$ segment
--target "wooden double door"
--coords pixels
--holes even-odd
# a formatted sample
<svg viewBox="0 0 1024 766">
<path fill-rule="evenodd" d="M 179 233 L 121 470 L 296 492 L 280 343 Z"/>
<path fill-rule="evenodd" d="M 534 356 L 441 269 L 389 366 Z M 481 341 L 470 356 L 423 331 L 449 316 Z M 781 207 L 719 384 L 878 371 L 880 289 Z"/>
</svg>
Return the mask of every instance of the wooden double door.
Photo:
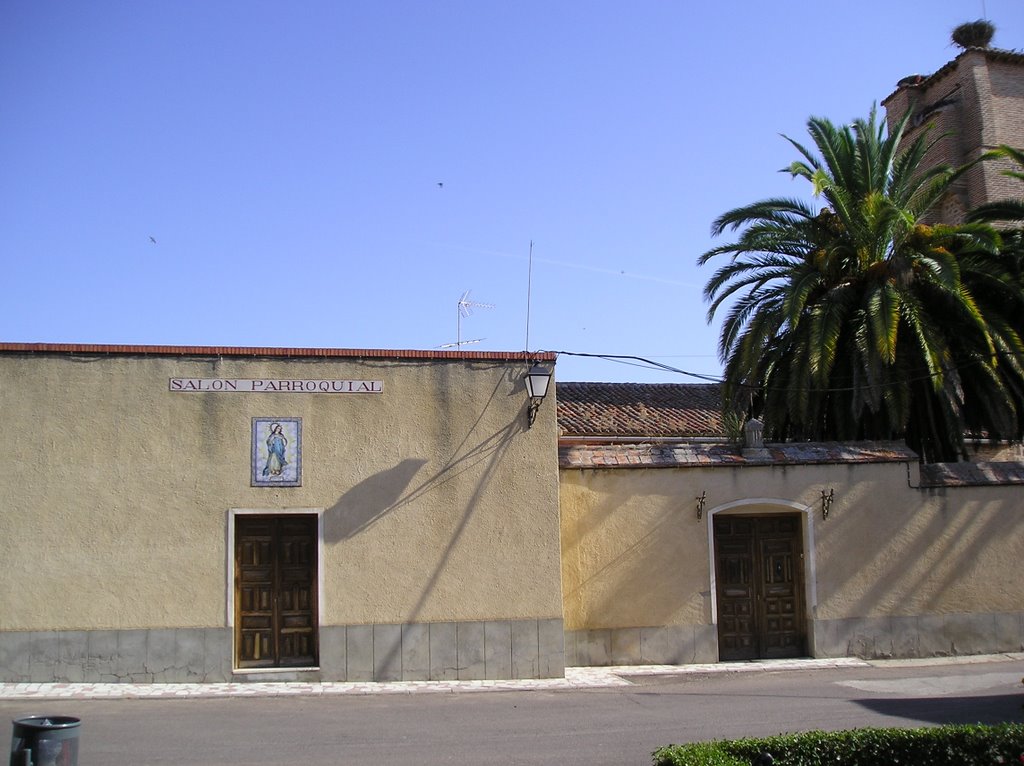
<svg viewBox="0 0 1024 766">
<path fill-rule="evenodd" d="M 773 516 L 716 516 L 714 520 L 715 563 L 718 618 L 719 655 L 721 660 L 785 658 L 806 656 L 806 625 L 803 593 L 804 589 L 801 518 L 797 513 Z"/>
<path fill-rule="evenodd" d="M 243 515 L 235 517 L 235 627 L 236 663 L 239 668 L 291 667 L 312 667 L 318 665 L 318 622 L 317 605 L 318 527 L 316 515 L 290 514 L 286 515 Z"/>
</svg>

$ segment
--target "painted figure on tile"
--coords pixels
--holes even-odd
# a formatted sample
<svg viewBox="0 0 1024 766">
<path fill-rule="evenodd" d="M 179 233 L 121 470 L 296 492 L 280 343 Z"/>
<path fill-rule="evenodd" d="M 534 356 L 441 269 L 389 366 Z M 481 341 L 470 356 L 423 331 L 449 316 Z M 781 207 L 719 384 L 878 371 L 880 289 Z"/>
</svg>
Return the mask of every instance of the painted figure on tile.
<svg viewBox="0 0 1024 766">
<path fill-rule="evenodd" d="M 271 475 L 276 476 L 280 475 L 287 464 L 285 457 L 285 451 L 288 439 L 284 436 L 282 426 L 278 423 L 273 423 L 270 428 L 270 432 L 266 442 L 268 450 L 267 460 L 262 472 L 263 476 Z"/>
<path fill-rule="evenodd" d="M 302 458 L 301 454 L 302 436 L 301 419 L 281 417 L 252 417 L 251 456 L 250 466 L 252 486 L 278 487 L 291 486 L 301 486 L 301 472 Z"/>
</svg>

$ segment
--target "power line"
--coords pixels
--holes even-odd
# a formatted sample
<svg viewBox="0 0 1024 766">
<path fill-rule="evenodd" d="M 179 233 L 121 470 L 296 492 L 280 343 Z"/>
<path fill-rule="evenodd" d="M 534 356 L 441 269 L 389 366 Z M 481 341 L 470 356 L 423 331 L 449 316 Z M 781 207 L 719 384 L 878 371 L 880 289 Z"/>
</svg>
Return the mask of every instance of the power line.
<svg viewBox="0 0 1024 766">
<path fill-rule="evenodd" d="M 711 382 L 718 383 L 725 382 L 720 376 L 715 376 L 691 372 L 643 357 L 632 355 L 618 355 L 563 351 L 554 351 L 555 355 L 561 355 L 601 359 L 609 361 L 652 369 L 657 369 L 700 379 Z"/>
<path fill-rule="evenodd" d="M 557 357 L 561 355 L 601 359 L 612 362 L 650 369 L 654 369 L 695 378 L 706 382 L 722 384 L 728 381 L 725 377 L 692 372 L 643 357 L 632 355 L 619 355 L 564 351 L 554 351 Z M 951 373 L 971 364 L 984 364 L 985 357 L 977 356 L 972 359 L 968 359 L 956 367 L 905 379 L 896 378 L 881 384 L 857 387 L 814 388 L 810 387 L 771 387 L 773 391 L 822 394 L 835 393 L 847 393 L 868 388 L 882 388 L 901 383 L 910 384 L 933 379 L 942 375 Z M 736 387 L 760 392 L 766 388 L 762 385 L 754 385 L 738 382 Z M 1024 358 L 1024 353 L 1016 352 L 998 352 L 998 356 Z"/>
</svg>

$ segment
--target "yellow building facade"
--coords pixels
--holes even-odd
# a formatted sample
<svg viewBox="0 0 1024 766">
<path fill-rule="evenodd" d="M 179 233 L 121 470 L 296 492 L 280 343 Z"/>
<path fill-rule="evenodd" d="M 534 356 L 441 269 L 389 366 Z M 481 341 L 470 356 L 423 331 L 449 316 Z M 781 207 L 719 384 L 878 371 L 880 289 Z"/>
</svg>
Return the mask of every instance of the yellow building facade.
<svg viewBox="0 0 1024 766">
<path fill-rule="evenodd" d="M 0 405 L 12 446 L 0 483 L 0 535 L 7 541 L 0 593 L 0 667 L 4 681 L 192 681 L 311 678 L 326 680 L 503 678 L 561 676 L 564 670 L 554 406 L 541 407 L 529 428 L 523 376 L 532 363 L 553 357 L 492 353 L 50 346 L 8 344 L 0 348 Z"/>
<path fill-rule="evenodd" d="M 532 412 L 524 376 L 537 361 L 554 368 L 553 354 L 8 345 L 0 345 L 0 395 L 9 457 L 0 476 L 0 530 L 6 545 L 0 576 L 0 682 L 286 680 L 358 681 L 559 677 L 567 665 L 672 664 L 782 657 L 915 657 L 1024 651 L 1024 585 L 1015 573 L 1024 557 L 1024 464 L 1005 451 L 998 462 L 924 467 L 902 443 L 741 445 L 724 436 L 714 386 L 562 383 Z"/>
<path fill-rule="evenodd" d="M 1024 463 L 1004 456 L 997 462 L 920 465 L 916 455 L 900 443 L 768 444 L 749 449 L 725 438 L 707 393 L 693 401 L 701 386 L 571 383 L 558 387 L 563 431 L 559 453 L 563 599 L 567 665 L 677 664 L 792 657 L 901 658 L 1024 651 L 1024 582 L 1013 573 L 1024 558 Z"/>
</svg>

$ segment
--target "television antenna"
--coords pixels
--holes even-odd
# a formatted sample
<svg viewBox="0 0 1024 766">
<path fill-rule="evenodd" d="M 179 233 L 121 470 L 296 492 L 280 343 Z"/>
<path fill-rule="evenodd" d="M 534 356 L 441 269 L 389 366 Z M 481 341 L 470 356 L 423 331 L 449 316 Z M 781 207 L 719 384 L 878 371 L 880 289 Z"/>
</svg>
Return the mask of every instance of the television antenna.
<svg viewBox="0 0 1024 766">
<path fill-rule="evenodd" d="M 479 342 L 480 339 L 463 342 L 461 338 L 461 322 L 462 318 L 472 316 L 474 308 L 496 308 L 493 304 L 486 303 L 475 301 L 470 299 L 471 290 L 468 290 L 463 293 L 458 302 L 457 307 L 457 340 L 455 346 L 458 347 L 465 344 Z"/>
</svg>

